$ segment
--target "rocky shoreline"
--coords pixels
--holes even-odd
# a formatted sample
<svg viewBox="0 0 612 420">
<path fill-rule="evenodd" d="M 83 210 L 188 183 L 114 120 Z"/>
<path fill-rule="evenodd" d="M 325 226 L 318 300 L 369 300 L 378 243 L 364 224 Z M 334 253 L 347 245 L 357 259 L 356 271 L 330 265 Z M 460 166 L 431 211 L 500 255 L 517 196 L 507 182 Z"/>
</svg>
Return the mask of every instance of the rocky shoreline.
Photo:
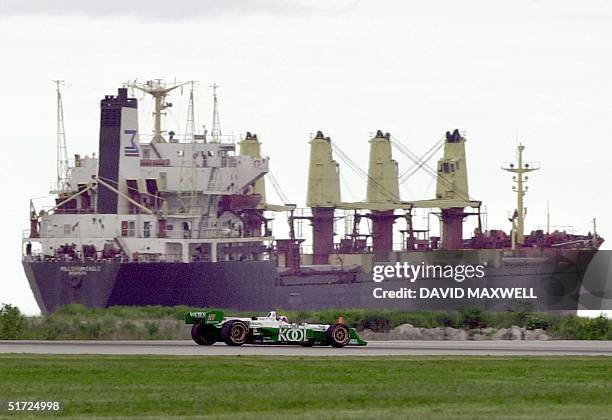
<svg viewBox="0 0 612 420">
<path fill-rule="evenodd" d="M 360 335 L 367 340 L 436 340 L 441 341 L 445 340 L 460 341 L 473 340 L 473 341 L 496 340 L 550 340 L 556 338 L 543 329 L 538 329 L 530 330 L 514 325 L 509 328 L 487 328 L 466 330 L 449 327 L 423 328 L 414 326 L 410 324 L 403 324 L 394 328 L 387 332 L 375 332 L 368 329 L 360 331 Z"/>
</svg>

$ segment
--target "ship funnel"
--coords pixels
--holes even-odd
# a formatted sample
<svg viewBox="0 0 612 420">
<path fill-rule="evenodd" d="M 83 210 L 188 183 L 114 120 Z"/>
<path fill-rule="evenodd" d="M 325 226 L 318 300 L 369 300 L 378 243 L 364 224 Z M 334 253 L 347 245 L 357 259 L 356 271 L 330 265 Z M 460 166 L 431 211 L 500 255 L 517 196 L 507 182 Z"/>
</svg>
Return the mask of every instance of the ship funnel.
<svg viewBox="0 0 612 420">
<path fill-rule="evenodd" d="M 258 140 L 257 134 L 252 134 L 249 132 L 247 132 L 245 138 L 239 142 L 241 156 L 249 156 L 255 159 L 261 159 L 261 144 Z M 265 182 L 264 178 L 262 177 L 255 182 L 254 193 L 261 195 L 261 200 L 258 207 L 264 207 L 267 203 L 266 199 Z"/>
<path fill-rule="evenodd" d="M 329 255 L 333 253 L 334 208 L 341 202 L 339 176 L 339 165 L 333 158 L 332 152 L 331 139 L 318 130 L 315 137 L 310 142 L 310 156 L 307 197 L 306 205 L 312 209 L 313 249 L 313 264 L 329 264 Z"/>
<path fill-rule="evenodd" d="M 137 180 L 140 174 L 140 149 L 138 141 L 138 126 L 137 99 L 128 97 L 127 88 L 119 88 L 117 96 L 106 95 L 100 102 L 101 112 L 99 146 L 99 156 L 98 177 L 117 186 L 118 190 L 128 194 L 126 179 Z M 98 213 L 107 214 L 117 214 L 119 209 L 128 208 L 129 204 L 124 196 L 118 196 L 116 192 L 100 184 L 98 188 L 97 207 Z"/>
<path fill-rule="evenodd" d="M 398 164 L 392 157 L 390 134 L 378 130 L 374 138 L 370 139 L 370 150 L 368 174 L 367 195 L 366 201 L 371 204 L 388 205 L 389 209 L 372 211 L 370 215 L 372 222 L 372 237 L 374 252 L 387 252 L 393 250 L 393 238 L 394 208 L 400 204 L 398 172 Z"/>
</svg>

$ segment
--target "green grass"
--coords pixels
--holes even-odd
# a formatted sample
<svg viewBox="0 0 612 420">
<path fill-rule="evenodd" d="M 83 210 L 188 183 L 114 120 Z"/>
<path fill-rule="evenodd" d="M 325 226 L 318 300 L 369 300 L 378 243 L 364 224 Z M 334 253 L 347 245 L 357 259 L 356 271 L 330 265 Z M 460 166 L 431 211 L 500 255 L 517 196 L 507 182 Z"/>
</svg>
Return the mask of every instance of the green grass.
<svg viewBox="0 0 612 420">
<path fill-rule="evenodd" d="M 507 358 L 485 357 L 327 358 L 99 356 L 0 355 L 0 400 L 4 400 L 1 415 L 11 418 L 22 417 L 6 412 L 6 400 L 59 400 L 63 408 L 62 415 L 76 417 L 127 417 L 209 416 L 215 418 L 455 418 L 610 418 L 612 408 L 612 357 L 527 357 Z"/>
</svg>

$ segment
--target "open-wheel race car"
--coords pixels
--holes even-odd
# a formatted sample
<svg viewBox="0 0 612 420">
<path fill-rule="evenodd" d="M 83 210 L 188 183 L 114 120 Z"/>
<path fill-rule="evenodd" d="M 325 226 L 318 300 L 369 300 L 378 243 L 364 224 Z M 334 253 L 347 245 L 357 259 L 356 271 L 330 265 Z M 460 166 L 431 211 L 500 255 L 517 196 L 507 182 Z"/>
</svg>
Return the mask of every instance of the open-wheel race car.
<svg viewBox="0 0 612 420">
<path fill-rule="evenodd" d="M 355 329 L 347 326 L 341 321 L 332 325 L 301 323 L 290 323 L 285 316 L 279 316 L 273 311 L 264 317 L 241 318 L 237 317 L 224 317 L 223 311 L 217 310 L 202 312 L 189 312 L 185 314 L 185 324 L 192 324 L 191 336 L 196 343 L 202 345 L 210 345 L 222 341 L 231 346 L 239 346 L 245 344 L 290 344 L 306 346 L 331 346 L 340 348 L 348 345 L 363 346 L 367 344 L 357 333 Z"/>
</svg>

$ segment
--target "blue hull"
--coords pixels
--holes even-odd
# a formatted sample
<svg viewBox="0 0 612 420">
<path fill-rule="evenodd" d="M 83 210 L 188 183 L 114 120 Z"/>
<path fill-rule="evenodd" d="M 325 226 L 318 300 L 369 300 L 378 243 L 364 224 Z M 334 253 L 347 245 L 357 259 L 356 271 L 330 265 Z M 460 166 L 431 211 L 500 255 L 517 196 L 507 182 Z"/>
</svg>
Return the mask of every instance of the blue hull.
<svg viewBox="0 0 612 420">
<path fill-rule="evenodd" d="M 105 307 L 119 305 L 149 305 L 207 307 L 243 310 L 262 311 L 279 308 L 290 310 L 310 310 L 340 308 L 389 308 L 419 310 L 448 310 L 468 306 L 475 306 L 491 310 L 506 310 L 516 306 L 520 299 L 377 299 L 373 292 L 376 287 L 385 290 L 432 288 L 525 288 L 539 298 L 524 300 L 533 310 L 577 310 L 585 273 L 596 251 L 582 251 L 573 263 L 561 262 L 541 264 L 505 264 L 500 267 L 487 269 L 485 278 L 467 280 L 459 283 L 449 279 L 424 279 L 411 283 L 403 279 L 388 279 L 381 283 L 373 283 L 371 273 L 366 273 L 358 268 L 321 271 L 305 269 L 298 273 L 278 269 L 271 261 L 196 262 L 192 263 L 51 262 L 23 261 L 24 269 L 35 297 L 43 313 L 49 313 L 66 304 L 77 303 L 92 307 Z"/>
</svg>

